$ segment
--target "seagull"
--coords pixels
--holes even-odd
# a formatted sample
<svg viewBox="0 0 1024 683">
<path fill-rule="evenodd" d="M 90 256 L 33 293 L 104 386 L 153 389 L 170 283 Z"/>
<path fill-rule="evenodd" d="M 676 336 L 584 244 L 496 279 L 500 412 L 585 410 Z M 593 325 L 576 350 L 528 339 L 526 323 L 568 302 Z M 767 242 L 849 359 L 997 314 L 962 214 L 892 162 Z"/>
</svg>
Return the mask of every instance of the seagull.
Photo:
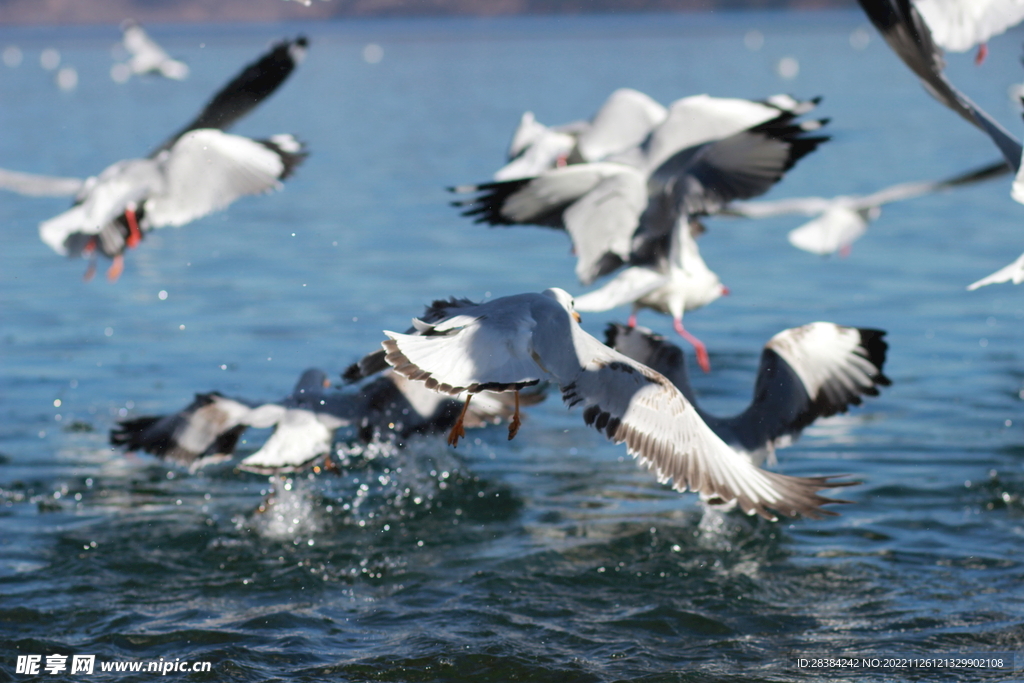
<svg viewBox="0 0 1024 683">
<path fill-rule="evenodd" d="M 247 428 L 275 428 L 263 447 L 238 463 L 241 470 L 261 473 L 290 472 L 306 468 L 322 456 L 330 454 L 336 430 L 343 427 L 354 427 L 358 439 L 367 442 L 387 438 L 406 439 L 415 434 L 441 433 L 450 429 L 462 409 L 463 401 L 441 395 L 390 371 L 352 392 L 327 392 L 330 383 L 324 371 L 312 367 L 302 374 L 291 394 L 279 401 L 269 403 L 227 397 L 217 392 L 197 394 L 191 404 L 178 413 L 161 416 L 144 416 L 122 421 L 110 434 L 111 443 L 131 451 L 142 450 L 195 471 L 205 466 L 232 458 L 239 439 Z M 511 417 L 512 409 L 506 396 L 488 393 L 481 396 L 467 413 L 465 425 L 476 428 L 498 423 Z M 530 404 L 544 400 L 543 390 L 528 396 Z"/>
<path fill-rule="evenodd" d="M 123 67 L 117 71 L 122 73 L 140 75 L 151 73 L 159 74 L 169 79 L 182 80 L 188 77 L 189 68 L 185 63 L 171 58 L 146 32 L 134 19 L 128 19 L 122 22 L 121 28 L 123 33 L 123 47 L 132 56 L 126 65 L 114 65 Z"/>
<path fill-rule="evenodd" d="M 457 315 L 430 325 L 420 324 L 421 334 L 413 335 L 385 331 L 386 360 L 400 374 L 443 394 L 458 395 L 467 392 L 467 407 L 473 395 L 481 391 L 514 392 L 548 379 L 558 384 L 569 407 L 583 403 L 583 419 L 616 443 L 626 442 L 628 452 L 654 471 L 660 480 L 680 491 L 692 490 L 710 496 L 737 501 L 743 511 L 776 520 L 773 511 L 789 516 L 819 517 L 831 513 L 820 506 L 838 501 L 821 496 L 816 491 L 850 483 L 832 481 L 830 477 L 792 477 L 762 470 L 725 443 L 709 428 L 683 394 L 666 377 L 604 345 L 580 328 L 571 295 L 557 288 L 538 293 L 528 293 L 499 298 L 478 305 L 461 307 Z M 460 418 L 449 434 L 449 443 L 454 446 L 464 434 Z M 509 425 L 509 438 L 515 437 L 520 425 L 514 415 Z"/>
<path fill-rule="evenodd" d="M 729 293 L 729 289 L 722 284 L 717 274 L 708 268 L 701 256 L 691 229 L 680 229 L 673 232 L 672 242 L 669 254 L 650 264 L 626 267 L 603 287 L 575 299 L 575 309 L 579 311 L 604 311 L 629 303 L 634 306 L 628 321 L 629 328 L 637 325 L 637 312 L 644 307 L 672 316 L 675 331 L 694 346 L 699 366 L 706 372 L 710 372 L 710 362 L 705 344 L 686 330 L 683 326 L 682 320 L 684 312 L 702 307 Z"/>
<path fill-rule="evenodd" d="M 846 327 L 826 322 L 817 322 L 779 332 L 765 345 L 762 352 L 751 404 L 740 414 L 725 418 L 713 416 L 701 409 L 688 380 L 684 354 L 680 348 L 647 329 L 612 323 L 606 329 L 606 344 L 620 353 L 661 373 L 673 383 L 694 407 L 701 418 L 724 442 L 758 466 L 775 463 L 775 449 L 787 447 L 816 419 L 844 412 L 852 405 L 861 405 L 863 396 L 877 396 L 880 387 L 892 384 L 882 372 L 888 346 L 884 339 L 885 332 L 873 329 Z"/>
<path fill-rule="evenodd" d="M 107 278 L 117 280 L 123 269 L 123 251 L 137 245 L 149 230 L 166 226 L 179 226 L 226 207 L 242 196 L 265 193 L 278 188 L 307 155 L 303 145 L 293 136 L 287 134 L 256 140 L 223 132 L 273 92 L 285 80 L 304 55 L 308 44 L 304 37 L 281 42 L 224 86 L 193 121 L 162 143 L 147 158 L 122 160 L 74 186 L 73 180 L 0 171 L 0 187 L 9 190 L 51 195 L 62 189 L 75 194 L 75 203 L 69 210 L 40 224 L 40 238 L 59 254 L 73 256 L 103 254 L 113 260 Z M 94 271 L 93 260 L 85 277 L 89 279 Z"/>
<path fill-rule="evenodd" d="M 530 224 L 565 230 L 571 238 L 577 258 L 576 275 L 585 286 L 631 261 L 648 262 L 668 252 L 672 230 L 699 216 L 716 213 L 730 201 L 762 195 L 801 158 L 829 138 L 804 134 L 817 129 L 826 121 L 794 122 L 795 113 L 782 113 L 775 118 L 723 138 L 701 142 L 668 155 L 668 139 L 678 139 L 674 125 L 662 126 L 649 137 L 645 149 L 629 162 L 613 161 L 573 164 L 543 172 L 536 177 L 450 188 L 453 192 L 478 194 L 473 198 L 452 202 L 476 222 L 499 226 Z"/>
<path fill-rule="evenodd" d="M 997 161 L 989 165 L 938 181 L 926 181 L 897 184 L 868 195 L 842 195 L 830 198 L 810 197 L 765 201 L 731 202 L 721 213 L 725 215 L 749 218 L 761 218 L 792 214 L 810 216 L 816 216 L 813 220 L 791 231 L 788 236 L 790 243 L 797 248 L 819 255 L 827 255 L 839 252 L 843 255 L 848 254 L 851 245 L 867 231 L 869 223 L 881 216 L 881 205 L 906 200 L 956 187 L 992 179 L 1007 174 L 1010 170 L 1004 161 Z"/>
</svg>

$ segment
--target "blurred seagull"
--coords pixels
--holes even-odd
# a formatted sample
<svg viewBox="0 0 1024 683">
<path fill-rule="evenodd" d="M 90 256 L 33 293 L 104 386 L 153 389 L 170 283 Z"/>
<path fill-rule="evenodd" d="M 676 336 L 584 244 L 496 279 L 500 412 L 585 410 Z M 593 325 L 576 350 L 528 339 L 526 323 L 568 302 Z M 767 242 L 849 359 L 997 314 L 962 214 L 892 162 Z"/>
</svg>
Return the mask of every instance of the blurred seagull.
<svg viewBox="0 0 1024 683">
<path fill-rule="evenodd" d="M 729 446 L 748 457 L 756 466 L 775 463 L 775 450 L 790 445 L 804 429 L 818 419 L 847 411 L 851 405 L 861 405 L 863 395 L 877 396 L 880 387 L 892 384 L 882 372 L 888 347 L 880 330 L 845 327 L 824 321 L 778 332 L 765 346 L 762 352 L 751 404 L 740 414 L 725 418 L 713 416 L 701 409 L 688 380 L 684 352 L 664 338 L 644 328 L 609 324 L 605 332 L 608 346 L 662 374 L 671 381 L 693 405 L 703 421 Z"/>
<path fill-rule="evenodd" d="M 61 189 L 77 194 L 73 208 L 39 225 L 41 239 L 58 253 L 71 256 L 103 254 L 114 260 L 107 275 L 113 282 L 122 274 L 124 249 L 136 246 L 149 230 L 170 225 L 179 226 L 226 207 L 242 196 L 265 193 L 278 188 L 307 155 L 302 144 L 291 135 L 277 135 L 260 141 L 223 132 L 281 86 L 304 56 L 308 41 L 303 37 L 279 43 L 222 88 L 193 121 L 162 143 L 148 158 L 118 161 L 95 176 L 82 180 L 76 189 L 68 178 L 50 178 L 12 172 L 0 172 L 0 187 L 21 192 L 28 189 L 34 194 L 54 194 Z M 85 277 L 91 277 L 95 266 L 93 261 Z"/>
<path fill-rule="evenodd" d="M 729 293 L 729 289 L 722 284 L 717 274 L 709 269 L 702 258 L 691 229 L 680 229 L 673 232 L 672 244 L 668 255 L 658 258 L 652 264 L 628 266 L 601 288 L 575 299 L 575 308 L 579 311 L 603 311 L 627 304 L 632 304 L 633 309 L 628 322 L 629 328 L 637 325 L 637 312 L 642 308 L 649 308 L 672 316 L 675 331 L 694 346 L 699 366 L 706 372 L 710 372 L 710 363 L 706 346 L 683 327 L 682 319 L 684 312 L 702 307 Z"/>
<path fill-rule="evenodd" d="M 753 219 L 793 214 L 815 216 L 813 220 L 791 231 L 788 236 L 790 243 L 797 248 L 819 255 L 827 255 L 839 252 L 843 256 L 847 255 L 852 244 L 866 232 L 869 224 L 881 215 L 881 205 L 906 200 L 956 187 L 989 180 L 1007 174 L 1010 170 L 1003 160 L 941 181 L 914 182 L 898 184 L 868 195 L 842 195 L 831 198 L 811 197 L 766 201 L 732 202 L 722 211 L 722 215 L 740 216 Z"/>
<path fill-rule="evenodd" d="M 455 316 L 431 325 L 420 325 L 421 335 L 408 335 L 385 331 L 386 360 L 397 372 L 436 391 L 453 395 L 468 392 L 467 403 L 479 391 L 518 391 L 546 379 L 557 382 L 568 406 L 584 403 L 583 419 L 617 443 L 626 442 L 628 452 L 655 471 L 661 483 L 671 480 L 676 491 L 692 490 L 725 500 L 736 500 L 745 513 L 776 519 L 771 510 L 790 516 L 818 517 L 829 513 L 820 506 L 837 501 L 816 494 L 821 489 L 850 484 L 831 481 L 829 477 L 797 478 L 764 471 L 725 443 L 706 425 L 683 394 L 666 377 L 602 344 L 580 328 L 570 294 L 558 288 L 539 293 L 520 294 L 461 308 Z M 450 432 L 449 441 L 454 446 L 463 434 L 461 417 Z M 509 426 L 509 438 L 514 437 L 520 426 L 514 416 Z"/>
<path fill-rule="evenodd" d="M 353 392 L 326 392 L 330 384 L 326 372 L 315 368 L 304 371 L 291 394 L 279 401 L 266 403 L 226 397 L 217 392 L 198 394 L 190 405 L 178 413 L 162 416 L 147 416 L 121 421 L 117 429 L 111 431 L 111 444 L 130 450 L 143 450 L 193 470 L 232 458 L 238 441 L 247 428 L 275 428 L 261 449 L 239 462 L 239 469 L 262 473 L 297 471 L 307 467 L 322 456 L 329 456 L 337 428 L 352 427 L 363 442 L 391 437 L 404 440 L 413 434 L 441 433 L 450 429 L 463 406 L 460 400 L 443 396 L 392 372 L 387 372 Z M 466 427 L 482 427 L 509 419 L 513 411 L 506 396 L 485 394 L 467 414 Z M 543 392 L 535 392 L 529 399 L 534 403 L 544 399 Z"/>
<path fill-rule="evenodd" d="M 576 275 L 585 285 L 629 262 L 646 263 L 668 253 L 672 233 L 677 225 L 688 226 L 691 218 L 716 213 L 730 201 L 755 197 L 769 190 L 798 160 L 829 138 L 805 134 L 821 127 L 826 121 L 793 122 L 796 114 L 783 113 L 770 120 L 717 139 L 710 130 L 695 136 L 678 129 L 685 119 L 671 117 L 650 135 L 642 148 L 625 160 L 574 164 L 546 171 L 535 177 L 451 188 L 452 192 L 477 193 L 473 198 L 452 202 L 477 222 L 494 226 L 537 225 L 565 230 L 570 236 L 577 259 Z M 708 137 L 712 138 L 671 152 L 674 143 L 685 144 Z"/>
<path fill-rule="evenodd" d="M 548 127 L 538 122 L 532 112 L 524 112 L 510 144 L 508 154 L 509 163 L 494 174 L 494 180 L 507 180 L 534 176 L 546 170 L 568 164 L 600 161 L 613 154 L 622 152 L 642 143 L 652 130 L 667 118 L 669 110 L 645 94 L 627 87 L 613 92 L 590 121 L 581 121 L 554 127 Z"/>
<path fill-rule="evenodd" d="M 123 45 L 125 49 L 131 56 L 129 62 L 123 65 L 114 65 L 118 73 L 141 75 L 150 73 L 159 74 L 169 79 L 181 80 L 186 79 L 189 73 L 189 68 L 185 63 L 171 58 L 146 32 L 134 19 L 126 19 L 121 25 L 123 36 Z M 112 75 L 116 73 L 113 69 Z"/>
</svg>

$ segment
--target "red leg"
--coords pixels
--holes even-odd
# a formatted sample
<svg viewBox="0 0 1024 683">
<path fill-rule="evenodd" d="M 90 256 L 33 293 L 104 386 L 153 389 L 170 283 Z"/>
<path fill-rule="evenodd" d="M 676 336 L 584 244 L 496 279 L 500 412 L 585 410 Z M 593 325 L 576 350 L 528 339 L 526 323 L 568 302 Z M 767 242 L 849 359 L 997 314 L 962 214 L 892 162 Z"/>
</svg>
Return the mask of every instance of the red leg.
<svg viewBox="0 0 1024 683">
<path fill-rule="evenodd" d="M 627 328 L 635 328 L 637 324 L 637 315 L 634 311 L 629 317 L 627 321 Z"/>
<path fill-rule="evenodd" d="M 710 365 L 708 353 L 705 345 L 701 341 L 685 330 L 680 319 L 674 319 L 674 327 L 677 333 L 692 345 L 693 345 L 695 350 L 698 364 L 705 373 L 710 372 Z"/>
<path fill-rule="evenodd" d="M 851 254 L 852 250 L 852 245 L 847 244 L 839 248 L 839 257 L 845 259 Z"/>
<path fill-rule="evenodd" d="M 975 64 L 979 66 L 984 62 L 987 56 L 988 52 L 987 43 L 983 43 L 979 45 L 978 50 L 975 57 Z"/>
<path fill-rule="evenodd" d="M 514 391 L 515 403 L 514 414 L 509 424 L 508 433 L 509 433 L 508 440 L 512 440 L 516 435 L 521 425 L 520 414 L 519 390 Z"/>
<path fill-rule="evenodd" d="M 129 248 L 134 248 L 142 241 L 142 234 L 138 224 L 136 214 L 134 208 L 127 208 L 124 213 L 129 229 L 129 234 L 126 243 Z"/>
<path fill-rule="evenodd" d="M 110 282 L 116 282 L 122 274 L 124 266 L 123 254 L 119 254 L 114 257 L 110 267 L 108 268 L 107 277 Z"/>
<path fill-rule="evenodd" d="M 470 402 L 472 395 L 468 393 L 463 407 L 456 422 L 451 429 L 448 436 L 448 444 L 456 448 L 459 438 L 465 437 L 465 432 L 463 424 Z"/>
</svg>

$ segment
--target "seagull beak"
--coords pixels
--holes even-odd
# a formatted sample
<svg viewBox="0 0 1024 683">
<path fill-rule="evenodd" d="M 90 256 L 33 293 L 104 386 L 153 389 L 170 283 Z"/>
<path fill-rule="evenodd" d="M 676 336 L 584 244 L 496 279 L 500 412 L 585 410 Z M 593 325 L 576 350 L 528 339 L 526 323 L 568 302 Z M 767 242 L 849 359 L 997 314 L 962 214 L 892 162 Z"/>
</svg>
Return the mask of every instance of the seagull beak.
<svg viewBox="0 0 1024 683">
<path fill-rule="evenodd" d="M 581 323 L 581 317 L 579 313 L 574 310 L 573 312 L 572 310 L 572 316 L 574 320 L 578 323 Z"/>
<path fill-rule="evenodd" d="M 722 288 L 721 294 L 724 295 L 728 295 L 732 292 L 731 291 L 728 287 L 723 285 Z"/>
<path fill-rule="evenodd" d="M 322 382 L 323 389 L 324 388 L 328 388 L 332 385 L 329 379 L 325 378 Z"/>
</svg>

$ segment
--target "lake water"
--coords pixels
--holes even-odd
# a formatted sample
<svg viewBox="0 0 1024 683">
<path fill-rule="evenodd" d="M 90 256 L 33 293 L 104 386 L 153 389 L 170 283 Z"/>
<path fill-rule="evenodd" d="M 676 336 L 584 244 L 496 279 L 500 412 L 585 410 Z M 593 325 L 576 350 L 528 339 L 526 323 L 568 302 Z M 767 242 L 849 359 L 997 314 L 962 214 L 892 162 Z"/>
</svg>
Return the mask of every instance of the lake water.
<svg viewBox="0 0 1024 683">
<path fill-rule="evenodd" d="M 414 681 L 651 681 L 1022 680 L 1021 668 L 987 672 L 799 669 L 797 659 L 821 656 L 947 656 L 1024 651 L 1024 289 L 1002 284 L 967 293 L 964 286 L 1004 265 L 1024 250 L 1024 208 L 1010 200 L 1008 179 L 888 207 L 847 259 L 818 258 L 789 247 L 785 235 L 800 219 L 712 220 L 700 247 L 733 294 L 687 317 L 687 327 L 707 343 L 714 371 L 694 378 L 698 394 L 717 413 L 736 411 L 748 402 L 762 344 L 782 329 L 821 319 L 888 330 L 890 388 L 852 413 L 822 422 L 780 455 L 779 471 L 794 475 L 848 473 L 860 481 L 835 519 L 771 522 L 704 514 L 695 498 L 666 488 L 554 399 L 534 409 L 514 442 L 500 428 L 478 431 L 456 451 L 427 439 L 399 452 L 343 448 L 343 475 L 276 482 L 221 466 L 192 475 L 143 455 L 125 456 L 106 445 L 118 417 L 180 410 L 198 390 L 270 400 L 284 395 L 306 366 L 338 372 L 439 296 L 483 298 L 559 286 L 579 293 L 565 236 L 541 229 L 485 229 L 457 216 L 444 187 L 489 178 L 523 109 L 555 124 L 587 116 L 617 87 L 632 86 L 665 103 L 693 93 L 746 97 L 821 95 L 833 140 L 799 164 L 768 197 L 864 193 L 898 182 L 944 177 L 998 158 L 989 140 L 931 100 L 857 12 L 834 13 L 606 16 L 575 18 L 393 20 L 301 25 L 153 27 L 152 34 L 193 69 L 189 81 L 110 81 L 114 27 L 0 29 L 0 47 L 17 43 L 26 55 L 20 68 L 0 67 L 0 167 L 84 177 L 119 159 L 142 155 L 192 116 L 215 89 L 277 37 L 308 33 L 311 53 L 287 85 L 236 129 L 244 135 L 297 134 L 312 154 L 280 194 L 246 200 L 190 226 L 153 233 L 129 258 L 120 283 L 82 282 L 85 263 L 58 258 L 37 237 L 36 225 L 68 206 L 63 199 L 0 198 L 0 680 L 33 680 L 14 671 L 18 655 L 88 654 L 100 661 L 209 661 L 213 673 L 173 673 L 179 680 Z M 984 67 L 953 57 L 950 77 L 1012 131 L 1023 131 L 1006 88 L 1023 77 L 1019 32 L 995 39 Z M 79 72 L 78 89 L 62 93 L 39 65 L 40 50 L 51 45 Z M 789 55 L 801 66 L 791 81 L 776 75 L 776 62 Z M 594 334 L 626 310 L 584 319 Z M 153 674 L 99 673 L 95 680 L 151 680 Z M 640 322 L 670 333 L 670 321 L 645 312 Z M 744 47 L 750 29 L 765 37 L 760 51 Z M 362 59 L 371 42 L 384 50 L 379 64 Z M 850 46 L 858 27 L 872 38 L 864 50 Z M 252 431 L 241 451 L 251 453 L 265 436 Z M 272 486 L 278 493 L 269 512 L 257 511 Z"/>
</svg>

